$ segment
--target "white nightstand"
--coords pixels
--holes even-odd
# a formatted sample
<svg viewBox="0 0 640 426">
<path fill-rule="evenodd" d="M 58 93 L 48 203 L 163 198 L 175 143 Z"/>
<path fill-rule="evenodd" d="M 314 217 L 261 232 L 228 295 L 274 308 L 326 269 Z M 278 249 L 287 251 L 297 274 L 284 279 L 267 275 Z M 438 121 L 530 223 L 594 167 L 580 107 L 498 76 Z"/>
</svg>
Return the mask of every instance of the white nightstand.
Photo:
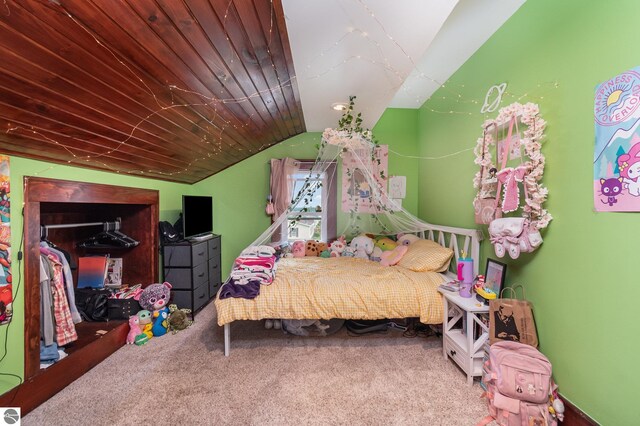
<svg viewBox="0 0 640 426">
<path fill-rule="evenodd" d="M 488 340 L 489 322 L 489 307 L 476 300 L 474 292 L 471 298 L 462 298 L 458 292 L 451 292 L 439 289 L 443 296 L 444 306 L 443 331 L 443 353 L 445 358 L 450 357 L 458 364 L 467 375 L 467 381 L 470 386 L 475 376 L 482 376 L 484 351 L 483 345 Z"/>
</svg>

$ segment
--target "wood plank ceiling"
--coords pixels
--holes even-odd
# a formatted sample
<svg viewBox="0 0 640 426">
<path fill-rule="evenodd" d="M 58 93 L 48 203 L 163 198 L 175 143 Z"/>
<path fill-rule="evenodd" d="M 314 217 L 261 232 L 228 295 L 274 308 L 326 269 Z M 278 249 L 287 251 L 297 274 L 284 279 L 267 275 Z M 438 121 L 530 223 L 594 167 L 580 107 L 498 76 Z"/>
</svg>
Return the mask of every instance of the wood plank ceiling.
<svg viewBox="0 0 640 426">
<path fill-rule="evenodd" d="M 0 6 L 0 127 L 0 152 L 47 161 L 184 183 L 197 182 L 285 139 L 305 131 L 304 122 L 282 7 L 280 0 L 5 0 Z"/>
</svg>

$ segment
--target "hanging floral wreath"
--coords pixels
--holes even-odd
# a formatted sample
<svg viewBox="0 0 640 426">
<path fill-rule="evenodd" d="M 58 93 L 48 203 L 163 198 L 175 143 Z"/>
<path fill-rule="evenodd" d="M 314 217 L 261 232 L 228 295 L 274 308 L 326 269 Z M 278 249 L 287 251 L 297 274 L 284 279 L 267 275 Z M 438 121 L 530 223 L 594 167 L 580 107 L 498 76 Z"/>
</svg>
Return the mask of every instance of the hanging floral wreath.
<svg viewBox="0 0 640 426">
<path fill-rule="evenodd" d="M 494 125 L 500 127 L 508 124 L 514 116 L 519 117 L 520 122 L 527 126 L 521 136 L 520 140 L 528 160 L 523 163 L 530 172 L 525 176 L 523 183 L 526 191 L 525 204 L 523 208 L 523 216 L 529 218 L 539 230 L 547 227 L 552 218 L 548 211 L 542 207 L 547 198 L 548 189 L 539 183 L 542 179 L 544 170 L 545 158 L 541 151 L 541 143 L 546 123 L 539 115 L 539 108 L 537 104 L 529 103 L 523 105 L 519 103 L 514 103 L 501 109 L 496 119 L 492 120 L 486 120 L 483 124 L 483 129 L 487 129 Z M 496 144 L 491 132 L 485 132 L 484 137 L 478 138 L 474 152 L 476 156 L 475 163 L 485 170 L 496 168 L 492 157 L 490 148 Z M 481 173 L 479 170 L 474 177 L 474 187 L 478 192 L 478 197 L 486 198 L 491 189 L 481 181 Z"/>
</svg>

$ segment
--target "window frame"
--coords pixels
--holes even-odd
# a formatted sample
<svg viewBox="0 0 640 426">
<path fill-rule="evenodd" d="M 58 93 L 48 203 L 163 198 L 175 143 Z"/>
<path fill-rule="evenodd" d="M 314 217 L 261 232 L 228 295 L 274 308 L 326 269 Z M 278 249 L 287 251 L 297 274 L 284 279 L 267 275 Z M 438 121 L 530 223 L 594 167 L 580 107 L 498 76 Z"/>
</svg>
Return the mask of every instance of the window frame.
<svg viewBox="0 0 640 426">
<path fill-rule="evenodd" d="M 336 238 L 337 228 L 337 185 L 336 162 L 331 162 L 328 166 L 321 180 L 322 184 L 321 205 L 321 241 L 328 242 Z M 299 160 L 299 167 L 296 173 L 308 174 L 312 169 L 315 163 L 313 160 Z M 289 240 L 289 216 L 282 224 L 281 232 L 287 241 L 295 241 L 296 239 Z"/>
</svg>

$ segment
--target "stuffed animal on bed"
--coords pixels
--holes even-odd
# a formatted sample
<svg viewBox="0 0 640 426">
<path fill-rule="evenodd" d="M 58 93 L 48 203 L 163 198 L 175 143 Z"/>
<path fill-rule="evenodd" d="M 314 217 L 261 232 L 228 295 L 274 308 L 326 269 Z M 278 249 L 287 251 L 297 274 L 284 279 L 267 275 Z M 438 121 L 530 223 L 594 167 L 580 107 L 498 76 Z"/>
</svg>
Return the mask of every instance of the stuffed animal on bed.
<svg viewBox="0 0 640 426">
<path fill-rule="evenodd" d="M 328 245 L 324 242 L 319 242 L 317 243 L 317 247 L 318 255 L 319 255 L 323 252 L 328 249 Z"/>
<path fill-rule="evenodd" d="M 376 262 L 380 262 L 381 258 L 383 252 L 381 248 L 375 245 L 371 255 L 370 256 L 370 260 Z"/>
<path fill-rule="evenodd" d="M 317 257 L 319 253 L 318 248 L 318 242 L 314 240 L 308 240 L 306 241 L 305 250 L 305 256 L 316 257 Z"/>
<path fill-rule="evenodd" d="M 340 257 L 342 254 L 345 248 L 346 244 L 344 237 L 345 236 L 340 236 L 337 240 L 333 241 L 329 246 L 330 253 L 330 257 Z"/>
<path fill-rule="evenodd" d="M 404 255 L 408 250 L 408 245 L 399 245 L 392 250 L 382 252 L 380 263 L 381 266 L 391 266 L 395 265 L 400 262 L 400 261 Z"/>
<path fill-rule="evenodd" d="M 411 234 L 404 234 L 400 233 L 397 237 L 397 243 L 401 245 L 409 245 L 416 241 L 420 240 L 420 238 L 415 235 Z"/>
<path fill-rule="evenodd" d="M 341 255 L 343 257 L 355 257 L 355 249 L 349 246 L 346 246 L 343 251 Z"/>
<path fill-rule="evenodd" d="M 305 243 L 302 241 L 295 241 L 292 246 L 292 253 L 295 258 L 305 257 Z"/>
<path fill-rule="evenodd" d="M 398 244 L 398 243 L 389 238 L 385 237 L 380 239 L 375 242 L 375 247 L 379 247 L 382 251 L 387 251 L 392 250 L 396 248 Z"/>
<path fill-rule="evenodd" d="M 358 258 L 366 259 L 368 260 L 373 251 L 374 245 L 374 241 L 366 235 L 361 235 L 355 238 L 351 242 L 349 246 L 355 250 L 355 257 Z"/>
</svg>

